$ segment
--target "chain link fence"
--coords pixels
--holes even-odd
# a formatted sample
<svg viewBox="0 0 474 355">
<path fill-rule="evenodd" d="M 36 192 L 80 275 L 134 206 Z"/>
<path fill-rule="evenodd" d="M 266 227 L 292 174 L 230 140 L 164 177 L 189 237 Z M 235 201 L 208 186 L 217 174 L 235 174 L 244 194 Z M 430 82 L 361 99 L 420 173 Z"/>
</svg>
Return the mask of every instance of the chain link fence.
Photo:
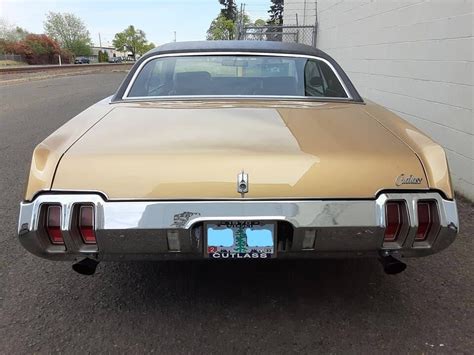
<svg viewBox="0 0 474 355">
<path fill-rule="evenodd" d="M 8 54 L 0 54 L 0 61 L 4 61 L 4 60 L 20 62 L 25 62 L 25 60 L 22 55 Z"/>
<path fill-rule="evenodd" d="M 243 26 L 238 32 L 238 38 L 242 40 L 276 41 L 285 42 L 300 43 L 315 46 L 316 42 L 316 27 L 312 26 L 284 25 L 280 26 L 276 25 L 269 25 L 267 26 Z"/>
</svg>

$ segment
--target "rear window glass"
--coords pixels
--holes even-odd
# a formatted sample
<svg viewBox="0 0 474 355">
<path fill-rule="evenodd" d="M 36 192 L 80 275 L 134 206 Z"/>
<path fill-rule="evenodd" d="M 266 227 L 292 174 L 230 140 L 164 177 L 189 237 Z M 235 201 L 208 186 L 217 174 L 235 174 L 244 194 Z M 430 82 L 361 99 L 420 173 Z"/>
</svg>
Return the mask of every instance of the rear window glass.
<svg viewBox="0 0 474 355">
<path fill-rule="evenodd" d="M 167 57 L 154 59 L 145 64 L 137 76 L 127 96 L 130 97 L 202 96 L 254 96 L 323 97 L 348 98 L 344 88 L 331 67 L 321 60 L 304 58 L 272 56 L 201 55 L 197 56 Z"/>
</svg>

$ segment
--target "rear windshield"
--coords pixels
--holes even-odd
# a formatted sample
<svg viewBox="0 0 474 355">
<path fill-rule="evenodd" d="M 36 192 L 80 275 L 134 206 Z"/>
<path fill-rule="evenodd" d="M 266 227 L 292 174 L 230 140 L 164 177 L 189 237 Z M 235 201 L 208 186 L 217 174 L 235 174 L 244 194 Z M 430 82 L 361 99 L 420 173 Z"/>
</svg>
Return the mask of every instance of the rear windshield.
<svg viewBox="0 0 474 355">
<path fill-rule="evenodd" d="M 300 97 L 347 98 L 348 96 L 343 86 L 331 67 L 322 60 L 294 57 L 273 56 L 231 55 L 202 55 L 198 56 L 165 57 L 157 58 L 147 62 L 138 74 L 127 96 L 132 97 L 204 96 L 277 96 Z"/>
</svg>

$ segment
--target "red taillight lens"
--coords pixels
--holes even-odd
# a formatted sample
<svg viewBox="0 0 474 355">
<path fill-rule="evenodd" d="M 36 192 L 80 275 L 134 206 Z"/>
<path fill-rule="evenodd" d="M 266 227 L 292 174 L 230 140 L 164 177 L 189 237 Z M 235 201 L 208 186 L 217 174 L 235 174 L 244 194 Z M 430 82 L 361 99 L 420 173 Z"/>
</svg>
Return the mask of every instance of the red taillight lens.
<svg viewBox="0 0 474 355">
<path fill-rule="evenodd" d="M 96 240 L 94 224 L 94 208 L 91 206 L 81 206 L 79 212 L 79 226 L 78 224 L 80 234 L 85 244 L 96 244 Z"/>
<path fill-rule="evenodd" d="M 61 226 L 61 206 L 47 206 L 46 223 L 46 231 L 49 238 L 52 244 L 59 245 L 64 245 L 64 240 L 62 235 Z"/>
<path fill-rule="evenodd" d="M 428 202 L 418 202 L 417 208 L 418 210 L 418 227 L 415 239 L 417 241 L 425 241 L 431 229 L 433 223 L 432 208 L 431 204 Z"/>
<path fill-rule="evenodd" d="M 400 232 L 402 224 L 402 218 L 401 203 L 397 202 L 389 202 L 386 206 L 386 227 L 385 232 L 384 241 L 388 242 L 392 242 L 396 240 Z"/>
</svg>

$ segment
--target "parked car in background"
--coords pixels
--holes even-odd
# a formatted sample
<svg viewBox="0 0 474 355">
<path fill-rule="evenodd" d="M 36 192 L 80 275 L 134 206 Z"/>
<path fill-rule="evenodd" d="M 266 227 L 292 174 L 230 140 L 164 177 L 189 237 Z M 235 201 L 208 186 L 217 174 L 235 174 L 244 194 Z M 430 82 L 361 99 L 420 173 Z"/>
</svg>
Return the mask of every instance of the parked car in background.
<svg viewBox="0 0 474 355">
<path fill-rule="evenodd" d="M 109 63 L 120 63 L 122 62 L 122 58 L 120 57 L 110 57 L 108 60 Z"/>
<path fill-rule="evenodd" d="M 74 64 L 90 64 L 90 59 L 85 57 L 79 57 L 75 59 Z"/>
<path fill-rule="evenodd" d="M 35 149 L 25 196 L 21 204 L 18 231 L 21 244 L 35 255 L 54 260 L 86 258 L 72 267 L 79 272 L 92 275 L 99 261 L 165 259 L 265 259 L 347 257 L 372 257 L 380 259 L 387 273 L 399 273 L 407 267 L 399 258 L 426 256 L 443 250 L 453 242 L 458 232 L 458 217 L 445 151 L 427 136 L 395 114 L 372 102 L 363 100 L 341 67 L 326 53 L 309 46 L 278 42 L 242 41 L 178 42 L 161 46 L 142 56 L 132 68 L 114 96 L 100 101 L 61 127 Z"/>
</svg>

